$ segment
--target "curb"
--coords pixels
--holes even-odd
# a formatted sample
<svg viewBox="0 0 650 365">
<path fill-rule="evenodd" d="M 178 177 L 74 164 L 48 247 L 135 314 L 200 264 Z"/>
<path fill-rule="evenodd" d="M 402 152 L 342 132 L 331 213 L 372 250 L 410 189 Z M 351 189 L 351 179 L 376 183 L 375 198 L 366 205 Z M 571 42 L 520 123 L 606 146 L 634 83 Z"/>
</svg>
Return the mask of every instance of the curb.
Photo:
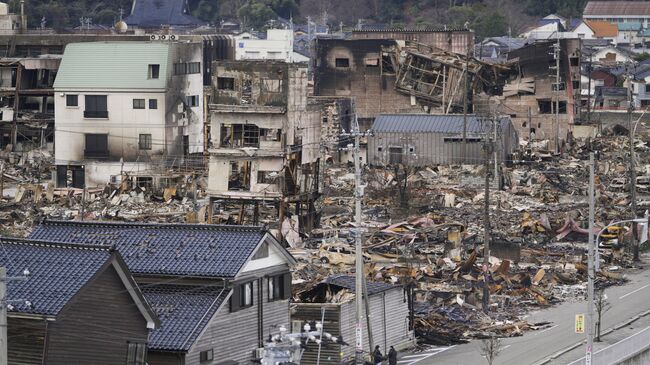
<svg viewBox="0 0 650 365">
<path fill-rule="evenodd" d="M 629 325 L 642 318 L 650 314 L 650 310 L 646 311 L 636 315 L 625 321 L 611 327 L 602 332 L 601 333 L 601 337 L 609 334 L 624 327 Z M 545 359 L 539 362 L 535 363 L 535 365 L 542 365 L 547 364 L 559 357 L 569 352 L 582 345 L 586 344 L 586 340 L 578 342 L 559 351 Z"/>
</svg>

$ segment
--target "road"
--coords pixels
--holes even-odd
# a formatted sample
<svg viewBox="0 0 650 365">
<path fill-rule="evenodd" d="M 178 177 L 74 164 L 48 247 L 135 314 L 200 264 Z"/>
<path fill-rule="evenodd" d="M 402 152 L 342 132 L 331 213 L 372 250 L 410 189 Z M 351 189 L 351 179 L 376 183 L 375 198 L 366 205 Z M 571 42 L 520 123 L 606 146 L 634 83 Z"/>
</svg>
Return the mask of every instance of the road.
<svg viewBox="0 0 650 365">
<path fill-rule="evenodd" d="M 551 308 L 530 313 L 526 319 L 531 323 L 545 321 L 552 321 L 552 326 L 539 331 L 529 332 L 520 337 L 503 339 L 501 352 L 497 358 L 494 365 L 505 365 L 540 364 L 544 363 L 553 364 L 565 364 L 571 360 L 575 360 L 581 353 L 579 349 L 572 351 L 569 356 L 563 356 L 549 362 L 544 362 L 550 357 L 562 350 L 585 339 L 585 334 L 574 334 L 574 322 L 575 314 L 586 312 L 586 300 L 576 302 L 566 303 Z M 630 281 L 625 285 L 607 288 L 606 294 L 612 307 L 603 315 L 603 330 L 610 328 L 650 309 L 650 270 L 643 270 L 626 276 Z M 486 360 L 480 354 L 481 341 L 473 341 L 467 344 L 441 348 L 433 348 L 427 352 L 415 354 L 406 354 L 400 357 L 399 365 L 412 365 L 443 364 L 448 365 L 487 364 Z"/>
</svg>

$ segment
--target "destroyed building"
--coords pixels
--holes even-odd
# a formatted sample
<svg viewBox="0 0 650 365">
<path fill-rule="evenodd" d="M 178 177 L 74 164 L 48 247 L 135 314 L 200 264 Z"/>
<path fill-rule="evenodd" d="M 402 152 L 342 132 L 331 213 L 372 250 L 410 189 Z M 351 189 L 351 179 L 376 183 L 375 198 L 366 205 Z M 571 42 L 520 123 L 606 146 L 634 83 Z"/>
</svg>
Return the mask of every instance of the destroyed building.
<svg viewBox="0 0 650 365">
<path fill-rule="evenodd" d="M 43 55 L 38 57 L 10 58 L 1 58 L 0 66 L 0 148 L 5 148 L 10 144 L 17 153 L 33 148 L 52 147 L 54 136 L 54 90 L 53 85 L 62 57 L 58 55 Z"/>
<path fill-rule="evenodd" d="M 56 184 L 60 187 L 71 185 L 75 187 L 96 186 L 119 181 L 123 175 L 136 176 L 140 183 L 157 185 L 159 177 L 170 167 L 177 167 L 188 163 L 191 154 L 203 154 L 203 86 L 201 70 L 202 53 L 200 43 L 162 42 L 88 42 L 67 45 L 54 86 L 55 94 Z"/>
<path fill-rule="evenodd" d="M 528 139 L 548 139 L 551 146 L 556 146 L 556 139 L 561 147 L 565 143 L 575 121 L 579 117 L 580 105 L 580 39 L 560 39 L 559 44 L 559 83 L 556 82 L 556 59 L 554 58 L 556 41 L 540 41 L 509 52 L 508 61 L 516 63 L 511 67 L 517 73 L 513 74 L 503 89 L 503 93 L 498 97 L 500 105 L 496 106 L 496 113 L 509 114 L 521 138 Z M 477 112 L 491 112 L 477 109 Z M 479 106 L 487 104 L 478 103 Z"/>
<path fill-rule="evenodd" d="M 299 300 L 295 305 L 292 314 L 292 324 L 313 323 L 325 318 L 323 330 L 346 341 L 352 345 L 331 344 L 322 348 L 320 361 L 317 357 L 318 351 L 318 345 L 312 343 L 308 344 L 300 364 L 312 365 L 319 364 L 346 364 L 353 360 L 355 349 L 353 343 L 355 336 L 355 280 L 354 276 L 342 275 L 334 275 L 327 278 L 310 289 L 298 294 Z M 362 315 L 364 319 L 363 338 L 364 351 L 371 352 L 368 339 L 368 321 L 370 321 L 373 343 L 387 350 L 391 345 L 398 349 L 413 346 L 415 339 L 412 328 L 409 307 L 409 301 L 402 286 L 379 282 L 367 282 L 368 307 L 370 315 L 366 317 L 365 308 Z"/>
<path fill-rule="evenodd" d="M 384 166 L 400 164 L 408 166 L 429 166 L 441 164 L 482 164 L 484 159 L 484 144 L 486 136 L 496 135 L 496 145 L 497 157 L 499 161 L 507 160 L 518 147 L 518 136 L 509 117 L 501 117 L 496 123 L 492 120 L 469 114 L 467 118 L 466 143 L 464 148 L 463 137 L 464 120 L 463 115 L 440 115 L 420 114 L 382 115 L 375 118 L 368 141 L 368 163 L 374 166 Z"/>
<path fill-rule="evenodd" d="M 474 32 L 466 28 L 445 27 L 441 28 L 405 29 L 356 29 L 352 31 L 351 39 L 386 39 L 402 41 L 411 41 L 447 51 L 466 55 L 474 46 Z"/>
<path fill-rule="evenodd" d="M 315 221 L 316 213 L 314 203 L 319 195 L 321 105 L 307 101 L 307 67 L 303 64 L 291 64 L 283 62 L 257 61 L 234 62 L 225 61 L 213 63 L 213 94 L 210 106 L 211 140 L 208 190 L 211 208 L 216 203 L 235 203 L 243 205 L 239 220 L 243 222 L 244 206 L 255 207 L 251 222 L 258 223 L 258 209 L 260 204 L 274 206 L 280 223 L 294 213 L 299 219 L 300 231 L 309 230 Z"/>
</svg>

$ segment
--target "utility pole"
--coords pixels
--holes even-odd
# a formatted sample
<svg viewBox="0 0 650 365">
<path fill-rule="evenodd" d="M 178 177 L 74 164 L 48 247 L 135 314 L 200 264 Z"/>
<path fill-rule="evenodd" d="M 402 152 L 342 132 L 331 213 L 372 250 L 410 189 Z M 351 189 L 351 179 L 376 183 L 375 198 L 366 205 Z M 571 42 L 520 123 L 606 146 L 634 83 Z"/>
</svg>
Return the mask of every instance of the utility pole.
<svg viewBox="0 0 650 365">
<path fill-rule="evenodd" d="M 7 305 L 6 298 L 7 284 L 7 280 L 6 267 L 2 266 L 0 269 L 0 365 L 8 365 L 7 342 Z"/>
<path fill-rule="evenodd" d="M 354 137 L 354 147 L 353 151 L 355 172 L 355 220 L 356 224 L 355 233 L 355 293 L 356 315 L 356 347 L 355 356 L 356 364 L 364 364 L 363 353 L 363 301 L 362 301 L 364 282 L 363 278 L 364 272 L 361 233 L 361 223 L 362 225 L 361 209 L 362 189 L 361 185 L 360 150 L 360 134 L 357 115 L 355 110 L 353 131 Z"/>
<path fill-rule="evenodd" d="M 490 233 L 489 206 L 490 178 L 490 163 L 492 148 L 492 143 L 490 140 L 490 134 L 489 127 L 485 127 L 485 141 L 484 145 L 485 157 L 485 163 L 484 167 L 485 171 L 484 214 L 484 236 L 483 259 L 483 265 L 484 283 L 482 301 L 482 306 L 483 312 L 487 314 L 489 310 L 489 279 Z M 489 116 L 487 120 L 492 120 Z"/>
<path fill-rule="evenodd" d="M 592 71 L 592 66 L 593 50 L 590 50 L 589 62 L 588 67 L 588 82 L 587 113 L 587 124 L 590 124 L 591 120 L 591 91 Z"/>
<path fill-rule="evenodd" d="M 500 117 L 496 115 L 493 125 L 493 148 L 494 170 L 494 175 L 493 177 L 495 181 L 495 188 L 500 191 L 501 187 L 501 184 L 499 171 L 498 150 L 497 146 L 498 146 L 497 142 L 498 130 L 498 124 L 500 124 Z"/>
<path fill-rule="evenodd" d="M 629 139 L 629 145 L 630 155 L 629 162 L 630 184 L 631 214 L 631 219 L 635 219 L 637 214 L 636 209 L 636 173 L 634 149 L 634 124 L 632 121 L 633 99 L 632 92 L 632 80 L 631 65 L 628 65 L 627 75 L 628 77 L 628 117 Z M 639 250 L 638 241 L 636 238 L 636 232 L 637 224 L 632 221 L 632 228 L 631 243 L 633 250 L 633 261 L 639 261 Z"/>
<path fill-rule="evenodd" d="M 463 139 L 462 154 L 462 163 L 466 163 L 467 153 L 467 121 L 468 105 L 469 79 L 468 75 L 469 69 L 470 45 L 468 41 L 465 66 L 464 81 L 463 106 L 463 128 L 462 135 Z"/>
<path fill-rule="evenodd" d="M 594 227 L 595 211 L 594 181 L 595 177 L 594 166 L 594 153 L 591 151 L 589 161 L 589 172 L 590 176 L 589 185 L 589 220 L 588 243 L 588 275 L 587 320 L 587 342 L 585 362 L 586 365 L 591 365 L 593 348 L 594 326 L 594 315 L 593 311 L 594 303 L 594 278 L 595 274 L 594 265 L 594 235 L 593 231 Z"/>
<path fill-rule="evenodd" d="M 556 73 L 555 78 L 556 78 L 555 85 L 556 86 L 555 91 L 556 96 L 555 105 L 555 153 L 560 153 L 559 139 L 560 131 L 559 113 L 560 95 L 560 59 L 561 51 L 559 33 L 556 33 L 556 37 L 557 41 L 554 47 L 555 69 Z"/>
</svg>

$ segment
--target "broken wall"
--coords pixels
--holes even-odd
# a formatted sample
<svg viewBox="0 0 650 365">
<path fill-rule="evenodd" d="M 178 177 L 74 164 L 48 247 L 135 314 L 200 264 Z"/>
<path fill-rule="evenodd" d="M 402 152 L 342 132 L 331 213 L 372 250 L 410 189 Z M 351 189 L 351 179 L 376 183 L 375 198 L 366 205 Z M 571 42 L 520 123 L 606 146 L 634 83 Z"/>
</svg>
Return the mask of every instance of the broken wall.
<svg viewBox="0 0 650 365">
<path fill-rule="evenodd" d="M 351 39 L 388 39 L 418 42 L 429 46 L 460 54 L 467 54 L 468 50 L 472 50 L 474 45 L 474 32 L 468 29 L 458 28 L 451 28 L 447 29 L 394 29 L 372 30 L 352 30 Z"/>
</svg>

